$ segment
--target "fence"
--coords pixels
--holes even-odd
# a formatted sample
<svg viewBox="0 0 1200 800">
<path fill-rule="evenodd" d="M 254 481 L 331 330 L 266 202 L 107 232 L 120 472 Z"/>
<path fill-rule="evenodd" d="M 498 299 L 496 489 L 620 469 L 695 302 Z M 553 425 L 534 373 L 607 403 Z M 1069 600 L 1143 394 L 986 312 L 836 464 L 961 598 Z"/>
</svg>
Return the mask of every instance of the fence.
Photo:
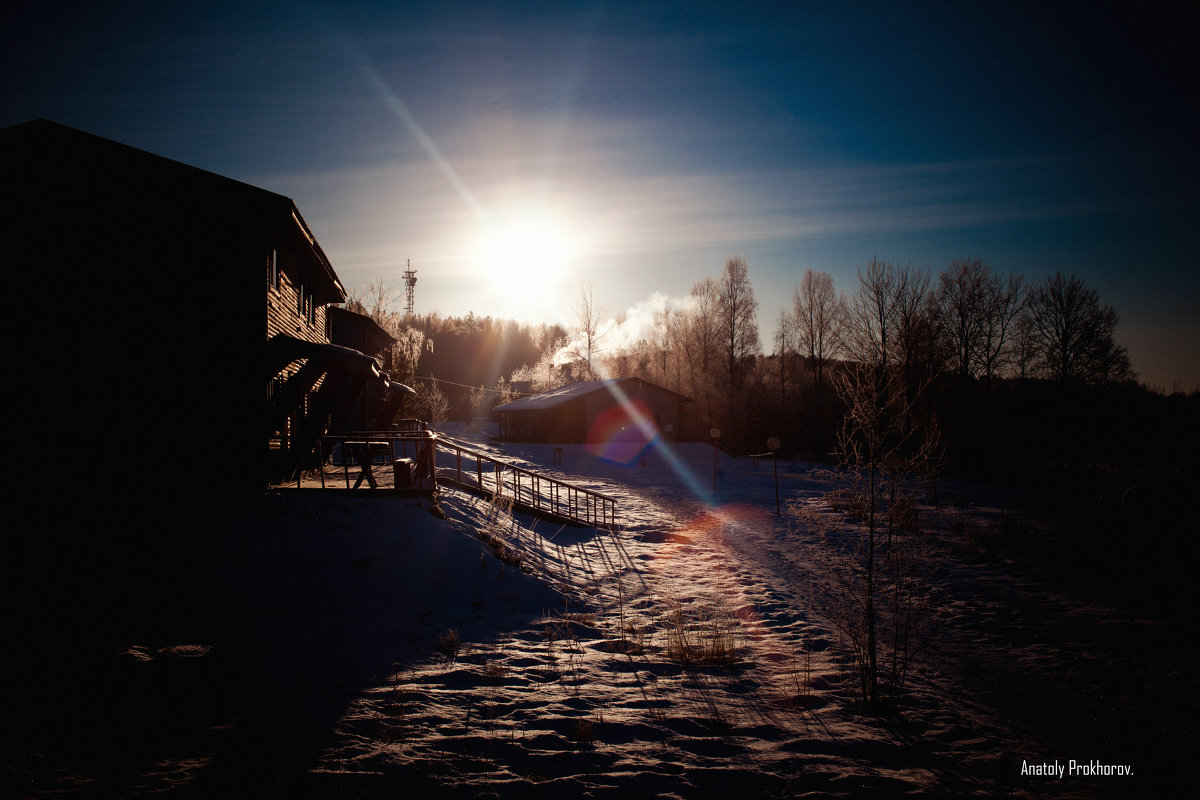
<svg viewBox="0 0 1200 800">
<path fill-rule="evenodd" d="M 410 488 L 418 490 L 431 491 L 436 489 L 436 479 L 432 466 L 436 461 L 437 438 L 435 434 L 423 431 L 393 431 L 349 432 L 335 436 L 322 436 L 318 443 L 318 456 L 322 464 L 320 471 L 321 488 L 326 488 L 326 475 L 323 464 L 328 456 L 334 464 L 341 464 L 345 488 L 351 488 L 350 479 L 355 476 L 354 488 L 358 488 L 363 478 L 368 476 L 370 488 L 376 488 L 374 469 L 381 466 L 385 469 L 384 476 L 391 470 L 393 476 L 401 474 L 393 465 L 398 461 L 403 462 L 408 482 L 394 481 L 392 488 Z M 427 471 L 422 469 L 423 459 L 431 466 Z M 360 472 L 351 472 L 352 463 Z"/>
<path fill-rule="evenodd" d="M 323 464 L 327 456 L 338 455 L 332 462 L 342 467 L 341 480 L 328 476 L 347 489 L 359 487 L 365 477 L 370 488 L 377 488 L 371 476 L 375 467 L 389 468 L 397 459 L 417 461 L 410 488 L 427 491 L 436 490 L 437 480 L 453 480 L 459 485 L 501 497 L 511 497 L 517 504 L 535 511 L 593 527 L 615 530 L 617 522 L 617 500 L 611 496 L 575 485 L 567 481 L 517 466 L 432 432 L 422 431 L 362 431 L 322 437 L 319 443 L 319 457 Z M 320 471 L 321 488 L 327 488 L 327 476 L 323 467 Z M 424 458 L 431 468 L 427 474 L 421 469 Z M 453 466 L 446 465 L 451 451 L 454 455 Z"/>
<path fill-rule="evenodd" d="M 617 502 L 615 498 L 596 491 L 577 486 L 566 481 L 517 466 L 440 436 L 437 443 L 443 452 L 455 452 L 454 467 L 438 466 L 438 473 L 466 486 L 473 485 L 498 497 L 510 497 L 517 503 L 538 511 L 594 527 L 616 530 Z M 464 457 L 468 462 L 464 471 Z"/>
</svg>

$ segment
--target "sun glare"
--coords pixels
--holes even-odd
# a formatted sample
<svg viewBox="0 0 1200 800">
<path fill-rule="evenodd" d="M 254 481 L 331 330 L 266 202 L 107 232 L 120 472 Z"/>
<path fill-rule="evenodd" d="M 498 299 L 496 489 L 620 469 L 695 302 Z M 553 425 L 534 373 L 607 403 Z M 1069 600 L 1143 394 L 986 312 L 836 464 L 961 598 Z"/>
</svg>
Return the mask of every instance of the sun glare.
<svg viewBox="0 0 1200 800">
<path fill-rule="evenodd" d="M 476 268 L 510 308 L 523 307 L 531 311 L 550 297 L 552 291 L 565 275 L 572 257 L 573 242 L 565 224 L 554 216 L 544 212 L 522 211 L 504 215 L 484 231 L 480 239 L 476 256 Z"/>
</svg>

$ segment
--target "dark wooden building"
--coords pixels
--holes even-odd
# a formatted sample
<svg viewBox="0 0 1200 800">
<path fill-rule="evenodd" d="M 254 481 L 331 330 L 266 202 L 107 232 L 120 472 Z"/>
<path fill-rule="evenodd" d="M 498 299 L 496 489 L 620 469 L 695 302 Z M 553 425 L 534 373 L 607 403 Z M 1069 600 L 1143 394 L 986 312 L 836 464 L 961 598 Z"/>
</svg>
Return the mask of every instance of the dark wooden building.
<svg viewBox="0 0 1200 800">
<path fill-rule="evenodd" d="M 330 307 L 327 311 L 327 322 L 330 342 L 376 357 L 385 373 L 390 375 L 392 370 L 392 346 L 397 340 L 370 317 L 341 307 Z M 390 429 L 398 415 L 402 413 L 406 402 L 416 394 L 412 388 L 396 382 L 371 382 L 366 386 L 362 395 L 349 414 L 344 425 L 346 429 L 359 431 Z"/>
<path fill-rule="evenodd" d="M 306 459 L 317 436 L 339 423 L 367 385 L 387 380 L 375 359 L 328 341 L 327 308 L 347 297 L 336 273 L 293 201 L 281 195 L 43 119 L 0 131 L 0 191 L 6 267 L 4 330 L 11 357 L 6 393 L 18 447 L 47 459 L 72 462 L 77 491 L 112 485 L 153 500 L 199 489 L 220 493 L 259 490 Z"/>
<path fill-rule="evenodd" d="M 684 409 L 690 398 L 639 378 L 626 378 L 572 383 L 551 391 L 522 398 L 496 407 L 494 411 L 499 420 L 501 438 L 514 441 L 560 442 L 564 443 L 609 441 L 647 442 L 671 428 L 670 439 L 682 438 L 685 421 Z"/>
</svg>

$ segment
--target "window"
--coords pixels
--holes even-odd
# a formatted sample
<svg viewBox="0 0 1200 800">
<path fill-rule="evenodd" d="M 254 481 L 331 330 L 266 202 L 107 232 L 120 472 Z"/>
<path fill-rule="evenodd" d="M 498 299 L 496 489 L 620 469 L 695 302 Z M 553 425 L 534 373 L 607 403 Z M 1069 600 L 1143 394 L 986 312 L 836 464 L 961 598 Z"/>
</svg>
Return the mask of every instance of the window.
<svg viewBox="0 0 1200 800">
<path fill-rule="evenodd" d="M 279 271 L 277 250 L 272 248 L 269 253 L 267 263 L 268 288 L 276 290 L 280 289 L 281 284 Z"/>
<path fill-rule="evenodd" d="M 304 284 L 299 284 L 297 291 L 297 314 L 311 325 L 316 325 L 316 309 L 313 294 L 306 290 Z"/>
</svg>

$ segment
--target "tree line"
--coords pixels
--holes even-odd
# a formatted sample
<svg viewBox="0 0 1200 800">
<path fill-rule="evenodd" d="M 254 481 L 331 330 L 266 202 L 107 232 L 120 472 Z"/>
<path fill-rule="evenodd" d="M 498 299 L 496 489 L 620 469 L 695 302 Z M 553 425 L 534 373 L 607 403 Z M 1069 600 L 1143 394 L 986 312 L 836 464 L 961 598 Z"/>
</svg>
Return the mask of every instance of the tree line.
<svg viewBox="0 0 1200 800">
<path fill-rule="evenodd" d="M 735 453 L 762 452 L 768 437 L 779 436 L 786 450 L 818 461 L 830 457 L 844 424 L 849 400 L 838 392 L 838 377 L 864 362 L 882 364 L 921 419 L 937 425 L 952 465 L 981 473 L 1027 463 L 1045 466 L 1145 458 L 1158 448 L 1174 451 L 1170 435 L 1147 421 L 1173 419 L 1188 428 L 1197 394 L 1174 403 L 1136 384 L 1126 350 L 1115 339 L 1119 314 L 1079 277 L 1058 273 L 1039 281 L 995 270 L 980 257 L 956 259 L 940 272 L 872 257 L 858 269 L 854 286 L 839 291 L 831 274 L 807 269 L 800 277 L 769 341 L 763 342 L 756 322 L 759 308 L 745 258 L 729 257 L 720 273 L 693 281 L 685 303 L 659 310 L 648 330 L 634 343 L 611 344 L 612 323 L 589 285 L 581 289 L 574 326 L 522 324 L 486 316 L 403 315 L 386 309 L 395 296 L 380 282 L 352 302 L 398 336 L 392 363 L 393 377 L 417 387 L 422 397 L 408 413 L 426 418 L 467 420 L 488 414 L 496 404 L 569 382 L 604 377 L 640 377 L 692 398 L 686 436 L 704 440 L 712 426 L 722 430 L 721 446 Z"/>
<path fill-rule="evenodd" d="M 662 311 L 652 331 L 632 347 L 588 355 L 608 374 L 637 375 L 694 398 L 693 414 L 703 431 L 711 424 L 729 431 L 731 446 L 752 448 L 768 427 L 817 454 L 828 450 L 842 410 L 833 389 L 833 375 L 851 362 L 896 363 L 910 394 L 923 382 L 994 389 L 999 381 L 1042 380 L 1098 386 L 1128 384 L 1133 377 L 1126 351 L 1114 340 L 1118 316 L 1082 279 L 1058 273 L 1035 285 L 1017 274 L 999 274 L 978 257 L 957 260 L 936 277 L 930 270 L 873 258 L 858 270 L 857 283 L 850 292 L 838 292 L 831 274 L 807 270 L 793 290 L 791 307 L 781 313 L 768 353 L 764 353 L 755 320 L 758 308 L 745 259 L 730 257 L 720 277 L 707 277 L 692 284 L 687 307 Z"/>
</svg>

